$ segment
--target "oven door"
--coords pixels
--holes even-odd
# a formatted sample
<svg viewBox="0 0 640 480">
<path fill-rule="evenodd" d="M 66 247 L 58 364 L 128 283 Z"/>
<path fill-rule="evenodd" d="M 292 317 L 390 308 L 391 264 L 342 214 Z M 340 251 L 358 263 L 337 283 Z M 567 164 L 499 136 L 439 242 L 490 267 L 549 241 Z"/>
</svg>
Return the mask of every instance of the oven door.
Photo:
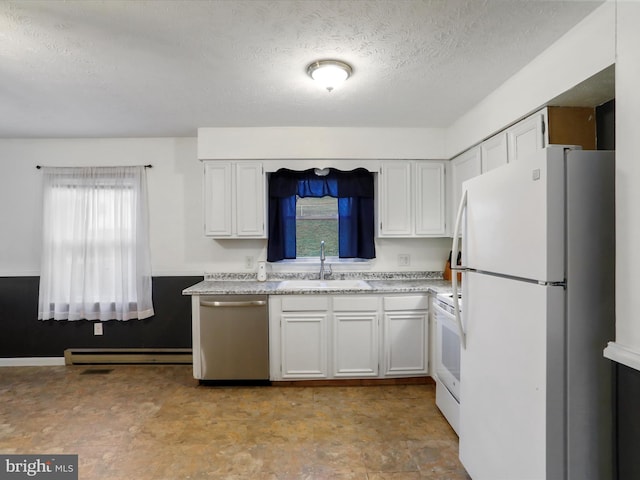
<svg viewBox="0 0 640 480">
<path fill-rule="evenodd" d="M 434 310 L 437 327 L 436 356 L 436 374 L 438 378 L 459 403 L 460 399 L 460 340 L 454 316 L 440 306 L 435 301 L 434 306 Z"/>
</svg>

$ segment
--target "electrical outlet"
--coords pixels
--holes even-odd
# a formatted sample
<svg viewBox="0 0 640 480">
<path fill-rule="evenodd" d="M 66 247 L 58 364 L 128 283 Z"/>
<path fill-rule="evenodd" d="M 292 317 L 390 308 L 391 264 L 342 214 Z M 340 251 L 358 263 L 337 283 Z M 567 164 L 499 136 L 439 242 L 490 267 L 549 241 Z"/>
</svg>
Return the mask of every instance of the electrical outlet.
<svg viewBox="0 0 640 480">
<path fill-rule="evenodd" d="M 98 323 L 94 323 L 94 335 L 98 336 L 103 335 L 103 324 L 100 322 L 96 322 Z"/>
<path fill-rule="evenodd" d="M 248 269 L 254 268 L 253 267 L 254 261 L 254 257 L 252 256 L 245 256 L 245 268 Z"/>
<path fill-rule="evenodd" d="M 398 257 L 398 265 L 401 266 L 409 266 L 410 264 L 410 255 L 408 254 L 399 254 Z"/>
</svg>

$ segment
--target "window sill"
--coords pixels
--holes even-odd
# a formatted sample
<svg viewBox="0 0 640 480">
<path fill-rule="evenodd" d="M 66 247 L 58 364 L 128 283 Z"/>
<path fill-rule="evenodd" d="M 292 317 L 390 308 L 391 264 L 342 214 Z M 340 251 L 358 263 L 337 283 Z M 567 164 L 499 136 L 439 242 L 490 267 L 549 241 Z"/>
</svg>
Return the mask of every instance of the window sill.
<svg viewBox="0 0 640 480">
<path fill-rule="evenodd" d="M 287 259 L 276 262 L 269 263 L 270 271 L 275 273 L 292 272 L 318 272 L 320 268 L 320 262 L 319 258 L 309 257 L 298 259 Z M 338 257 L 327 257 L 325 263 L 325 268 L 330 268 L 333 272 L 356 271 L 370 270 L 373 264 L 373 260 L 363 259 L 342 259 Z"/>
</svg>

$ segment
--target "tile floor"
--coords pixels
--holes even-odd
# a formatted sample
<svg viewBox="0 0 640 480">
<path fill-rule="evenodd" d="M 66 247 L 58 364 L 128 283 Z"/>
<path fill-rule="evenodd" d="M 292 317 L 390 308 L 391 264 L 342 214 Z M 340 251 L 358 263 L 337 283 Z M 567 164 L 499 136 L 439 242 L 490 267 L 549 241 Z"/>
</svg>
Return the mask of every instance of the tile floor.
<svg viewBox="0 0 640 480">
<path fill-rule="evenodd" d="M 232 479 L 354 479 L 365 480 L 398 479 L 431 479 L 446 480 L 469 479 L 457 458 L 457 438 L 434 404 L 435 387 L 431 385 L 296 387 L 200 387 L 192 377 L 190 366 L 137 366 L 91 367 L 0 367 L 0 453 L 35 454 L 79 454 L 79 479 L 124 480 Z M 104 368 L 113 369 L 108 373 L 86 373 Z"/>
</svg>

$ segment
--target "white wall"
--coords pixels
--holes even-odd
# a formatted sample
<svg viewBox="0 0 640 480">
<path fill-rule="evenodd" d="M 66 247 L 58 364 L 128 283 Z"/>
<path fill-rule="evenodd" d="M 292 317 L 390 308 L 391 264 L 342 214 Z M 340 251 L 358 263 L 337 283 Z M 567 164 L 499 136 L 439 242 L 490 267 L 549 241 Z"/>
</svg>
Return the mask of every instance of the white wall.
<svg viewBox="0 0 640 480">
<path fill-rule="evenodd" d="M 262 127 L 260 128 L 199 128 L 198 133 L 198 158 L 203 159 L 388 159 L 445 159 L 444 142 L 444 130 L 427 128 L 339 128 L 317 127 Z"/>
<path fill-rule="evenodd" d="M 619 0 L 617 7 L 616 115 L 616 259 L 616 342 L 607 349 L 607 356 L 640 371 L 640 296 L 638 292 L 640 288 L 640 209 L 640 122 L 640 29 L 640 2 L 636 1 Z"/>
<path fill-rule="evenodd" d="M 200 275 L 206 272 L 250 272 L 256 269 L 245 269 L 244 256 L 252 256 L 255 260 L 266 259 L 266 240 L 213 240 L 203 236 L 202 191 L 202 163 L 197 160 L 197 143 L 195 138 L 155 138 L 121 139 L 24 139 L 0 140 L 0 217 L 2 224 L 0 231 L 0 276 L 39 276 L 42 211 L 41 174 L 36 165 L 58 166 L 115 165 L 129 165 L 152 164 L 154 168 L 147 170 L 149 190 L 152 265 L 153 275 Z M 378 271 L 417 270 L 442 270 L 449 247 L 448 239 L 425 239 L 421 240 L 388 240 L 377 242 L 377 259 L 361 268 Z M 397 267 L 397 255 L 401 253 L 411 255 L 410 267 Z"/>
<path fill-rule="evenodd" d="M 468 112 L 457 120 L 446 131 L 446 158 L 452 157 L 509 125 L 546 105 L 552 99 L 615 63 L 615 3 L 609 2 L 601 6 L 546 50 Z"/>
<path fill-rule="evenodd" d="M 196 142 L 194 138 L 165 138 L 161 139 L 24 139 L 0 140 L 0 210 L 4 227 L 0 234 L 0 275 L 9 276 L 39 275 L 42 213 L 41 174 L 35 165 L 58 166 L 84 166 L 153 164 L 153 168 L 147 170 L 149 192 L 152 263 L 154 275 L 185 274 L 202 274 L 202 261 L 211 255 L 209 242 L 198 233 L 202 233 L 201 166 L 196 157 Z"/>
</svg>

